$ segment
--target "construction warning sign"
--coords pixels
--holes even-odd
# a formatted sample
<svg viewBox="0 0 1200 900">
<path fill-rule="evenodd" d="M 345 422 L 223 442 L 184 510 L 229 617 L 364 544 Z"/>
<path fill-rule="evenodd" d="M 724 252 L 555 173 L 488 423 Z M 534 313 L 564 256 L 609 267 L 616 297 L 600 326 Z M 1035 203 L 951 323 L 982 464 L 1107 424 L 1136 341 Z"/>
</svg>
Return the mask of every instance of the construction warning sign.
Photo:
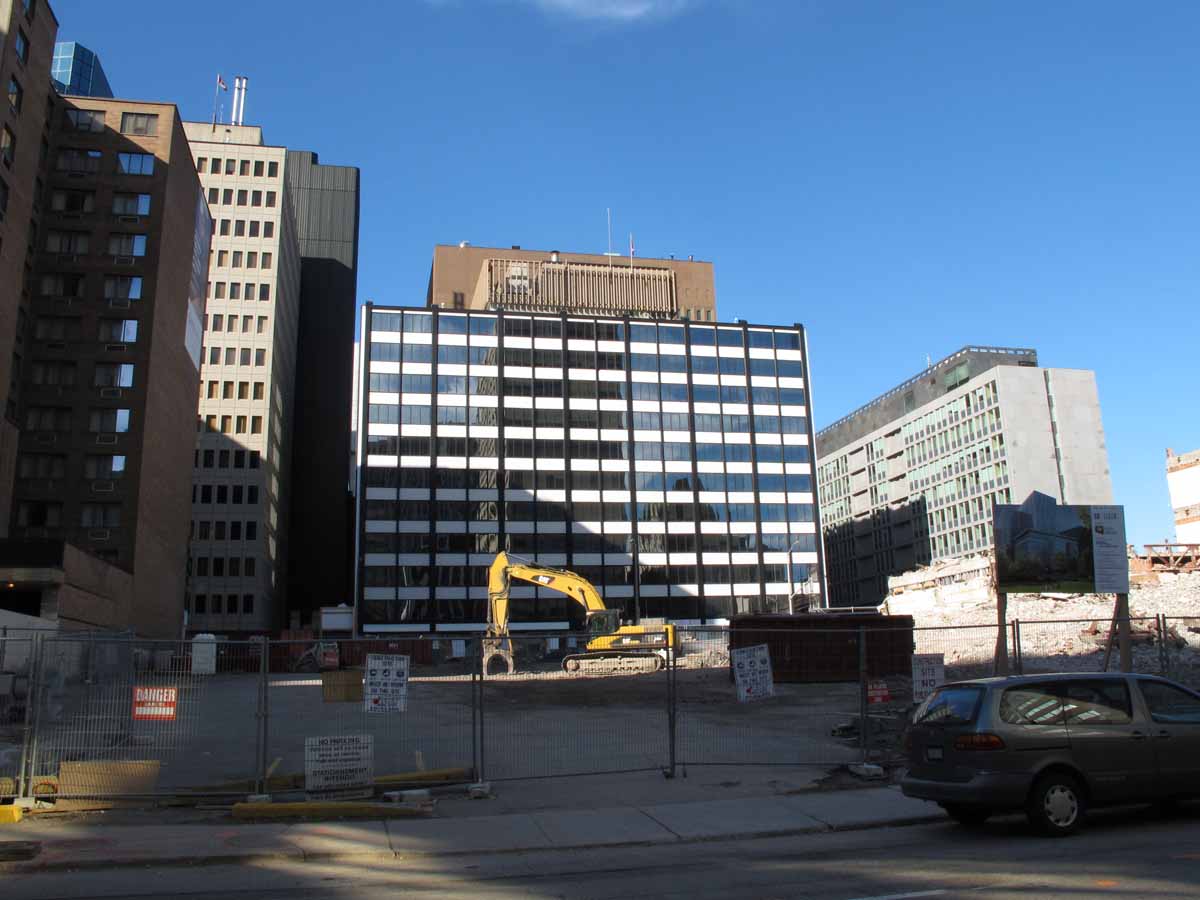
<svg viewBox="0 0 1200 900">
<path fill-rule="evenodd" d="M 887 682 L 884 680 L 873 680 L 868 682 L 867 691 L 867 695 L 868 703 L 874 704 L 890 702 L 892 698 L 890 692 Z"/>
<path fill-rule="evenodd" d="M 733 666 L 737 700 L 743 703 L 773 697 L 773 678 L 771 662 L 768 645 L 763 644 L 731 650 L 731 659 Z"/>
<path fill-rule="evenodd" d="M 939 686 L 944 683 L 945 678 L 944 665 L 944 654 L 912 654 L 913 702 L 922 702 Z"/>
<path fill-rule="evenodd" d="M 133 689 L 133 703 L 132 718 L 136 720 L 175 720 L 177 711 L 177 688 L 171 687 L 135 687 Z"/>
<path fill-rule="evenodd" d="M 409 669 L 409 657 L 401 655 L 368 654 L 366 667 L 364 700 L 366 711 L 370 713 L 406 712 L 407 704 Z"/>
</svg>

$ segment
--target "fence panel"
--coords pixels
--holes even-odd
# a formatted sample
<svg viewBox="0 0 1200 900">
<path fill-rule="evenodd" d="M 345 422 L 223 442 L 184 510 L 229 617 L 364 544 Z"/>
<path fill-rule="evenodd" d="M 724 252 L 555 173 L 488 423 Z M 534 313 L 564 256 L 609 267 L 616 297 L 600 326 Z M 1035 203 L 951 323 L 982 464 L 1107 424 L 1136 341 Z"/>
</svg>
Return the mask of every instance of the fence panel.
<svg viewBox="0 0 1200 900">
<path fill-rule="evenodd" d="M 851 763 L 862 759 L 859 725 L 863 699 L 858 674 L 858 631 L 828 630 L 783 631 L 778 629 L 738 632 L 739 647 L 768 644 L 774 677 L 773 697 L 750 702 L 739 702 L 731 668 L 730 631 L 717 628 L 684 629 L 675 670 L 677 760 L 682 765 L 797 765 Z M 802 639 L 819 648 L 825 660 L 848 660 L 852 681 L 817 683 L 799 680 L 812 674 L 806 667 L 817 662 L 807 651 L 793 652 L 794 641 Z"/>
<path fill-rule="evenodd" d="M 34 637 L 24 635 L 15 637 L 0 631 L 0 798 L 16 797 L 21 787 L 23 764 L 30 734 L 29 721 L 30 717 L 29 698 L 31 675 L 35 661 L 36 641 Z"/>
<path fill-rule="evenodd" d="M 580 635 L 513 636 L 515 674 L 487 674 L 481 680 L 481 769 L 486 780 L 496 780 L 663 769 L 670 766 L 669 661 L 667 651 L 630 662 L 627 667 L 646 671 L 597 671 L 616 666 L 593 658 L 575 671 L 565 671 L 564 665 L 586 639 Z M 646 634 L 644 641 L 666 643 L 665 635 Z"/>
<path fill-rule="evenodd" d="M 1164 654 L 1167 676 L 1194 689 L 1200 690 L 1200 616 L 1196 617 L 1164 617 Z"/>
<path fill-rule="evenodd" d="M 254 642 L 217 642 L 213 666 L 193 657 L 192 641 L 154 641 L 88 636 L 44 638 L 38 660 L 34 690 L 27 793 L 61 799 L 203 794 L 210 795 L 244 795 L 257 767 L 259 724 L 256 716 L 262 644 Z"/>
<path fill-rule="evenodd" d="M 1107 671 L 1120 671 L 1119 647 L 1111 619 L 1081 619 L 1071 620 L 1019 621 L 1021 664 L 1025 675 L 1055 672 L 1104 672 L 1107 654 Z M 1141 617 L 1129 619 L 1133 671 L 1142 674 L 1161 674 L 1163 670 L 1158 618 Z M 1107 649 L 1112 632 L 1111 650 Z"/>
<path fill-rule="evenodd" d="M 305 739 L 330 736 L 371 735 L 376 779 L 422 770 L 456 768 L 473 769 L 473 658 L 464 649 L 472 642 L 444 640 L 436 643 L 426 638 L 397 640 L 303 641 L 271 641 L 266 686 L 266 751 L 263 759 L 266 790 L 272 794 L 304 789 Z M 371 654 L 408 658 L 409 673 L 406 699 L 402 709 L 370 711 L 368 660 Z"/>
</svg>

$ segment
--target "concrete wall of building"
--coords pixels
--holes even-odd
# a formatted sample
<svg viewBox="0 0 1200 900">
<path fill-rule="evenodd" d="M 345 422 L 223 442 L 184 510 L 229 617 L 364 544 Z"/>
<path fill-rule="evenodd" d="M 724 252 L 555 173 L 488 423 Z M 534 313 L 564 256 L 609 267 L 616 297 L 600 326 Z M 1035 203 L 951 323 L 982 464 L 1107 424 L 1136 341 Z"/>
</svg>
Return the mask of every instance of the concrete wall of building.
<svg viewBox="0 0 1200 900">
<path fill-rule="evenodd" d="M 461 294 L 463 304 L 469 308 L 477 294 L 477 285 L 488 259 L 497 258 L 510 260 L 550 261 L 552 252 L 557 252 L 562 262 L 600 265 L 629 266 L 629 256 L 613 258 L 600 254 L 526 250 L 519 248 L 495 248 L 438 244 L 435 248 L 426 300 L 426 305 L 455 308 L 455 294 Z M 675 274 L 676 297 L 681 317 L 714 322 L 717 318 L 713 264 L 705 261 L 634 257 L 637 267 L 671 269 Z"/>
<path fill-rule="evenodd" d="M 1200 450 L 1176 456 L 1172 451 L 1167 450 L 1167 478 L 1170 500 L 1174 516 L 1176 542 L 1200 544 Z"/>
<path fill-rule="evenodd" d="M 160 120 L 160 132 L 165 132 L 161 153 L 167 171 L 152 318 L 149 324 L 149 367 L 144 406 L 138 504 L 138 518 L 134 562 L 134 608 L 129 626 L 142 635 L 171 638 L 181 633 L 186 590 L 186 572 L 191 511 L 190 479 L 196 431 L 195 399 L 199 389 L 199 367 L 185 346 L 190 303 L 198 304 L 202 316 L 204 296 L 192 297 L 192 274 L 198 259 L 206 267 L 211 228 L 206 204 L 179 116 L 173 107 Z"/>
<path fill-rule="evenodd" d="M 995 372 L 1000 392 L 1013 501 L 1020 502 L 1035 490 L 1067 504 L 1109 504 L 1114 503 L 1104 434 L 1094 373 L 1082 370 L 1005 368 Z"/>
<path fill-rule="evenodd" d="M 0 127 L 9 128 L 16 142 L 12 163 L 0 175 L 8 194 L 7 208 L 0 217 L 0 538 L 9 534 L 19 437 L 18 429 L 20 365 L 28 356 L 26 347 L 29 298 L 29 274 L 25 265 L 36 228 L 35 208 L 41 201 L 35 196 L 48 97 L 51 93 L 50 70 L 58 24 L 48 3 L 36 4 L 28 17 L 20 0 L 0 0 L 0 80 L 6 87 L 14 78 L 24 91 L 20 110 L 15 112 L 7 101 L 0 105 Z M 23 33 L 30 47 L 26 61 L 18 59 L 15 48 L 18 35 Z"/>
</svg>

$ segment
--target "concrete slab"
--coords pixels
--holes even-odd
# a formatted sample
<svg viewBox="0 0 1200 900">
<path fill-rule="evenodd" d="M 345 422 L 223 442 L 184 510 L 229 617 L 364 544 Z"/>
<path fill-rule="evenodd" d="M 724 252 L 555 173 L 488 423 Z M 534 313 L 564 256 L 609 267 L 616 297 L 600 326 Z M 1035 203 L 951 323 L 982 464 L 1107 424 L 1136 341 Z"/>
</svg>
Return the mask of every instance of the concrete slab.
<svg viewBox="0 0 1200 900">
<path fill-rule="evenodd" d="M 394 856 L 384 821 L 356 821 L 348 822 L 305 823 L 289 827 L 284 837 L 287 842 L 299 848 L 307 860 L 313 860 L 360 855 L 390 857 Z"/>
<path fill-rule="evenodd" d="M 809 816 L 836 829 L 865 827 L 941 818 L 944 814 L 935 804 L 906 797 L 897 788 L 876 788 L 800 795 L 784 798 L 798 813 Z"/>
<path fill-rule="evenodd" d="M 673 842 L 679 839 L 675 834 L 638 809 L 626 807 L 568 812 L 546 812 L 531 814 L 534 820 L 555 847 L 570 847 Z"/>
<path fill-rule="evenodd" d="M 398 856 L 432 854 L 463 854 L 485 852 L 508 852 L 520 850 L 551 849 L 553 845 L 545 833 L 531 816 L 520 814 L 457 820 L 441 819 L 414 821 L 389 820 L 386 824 L 392 850 Z"/>
<path fill-rule="evenodd" d="M 771 798 L 751 798 L 657 805 L 641 807 L 642 811 L 682 839 L 731 838 L 759 835 L 825 830 L 825 824 L 801 812 L 791 802 L 793 797 L 775 797 Z"/>
</svg>

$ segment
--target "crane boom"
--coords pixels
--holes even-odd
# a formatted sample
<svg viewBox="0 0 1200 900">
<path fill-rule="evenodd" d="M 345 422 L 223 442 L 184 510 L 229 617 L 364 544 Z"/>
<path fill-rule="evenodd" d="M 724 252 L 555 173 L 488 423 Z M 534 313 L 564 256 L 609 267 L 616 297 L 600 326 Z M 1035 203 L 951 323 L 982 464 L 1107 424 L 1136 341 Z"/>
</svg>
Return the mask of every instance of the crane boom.
<svg viewBox="0 0 1200 900">
<path fill-rule="evenodd" d="M 489 568 L 489 617 L 487 635 L 491 637 L 507 637 L 510 611 L 509 594 L 512 580 L 516 579 L 562 593 L 581 605 L 589 613 L 605 612 L 607 608 L 597 589 L 583 577 L 567 570 L 532 564 L 509 556 L 506 552 L 500 552 Z"/>
</svg>

